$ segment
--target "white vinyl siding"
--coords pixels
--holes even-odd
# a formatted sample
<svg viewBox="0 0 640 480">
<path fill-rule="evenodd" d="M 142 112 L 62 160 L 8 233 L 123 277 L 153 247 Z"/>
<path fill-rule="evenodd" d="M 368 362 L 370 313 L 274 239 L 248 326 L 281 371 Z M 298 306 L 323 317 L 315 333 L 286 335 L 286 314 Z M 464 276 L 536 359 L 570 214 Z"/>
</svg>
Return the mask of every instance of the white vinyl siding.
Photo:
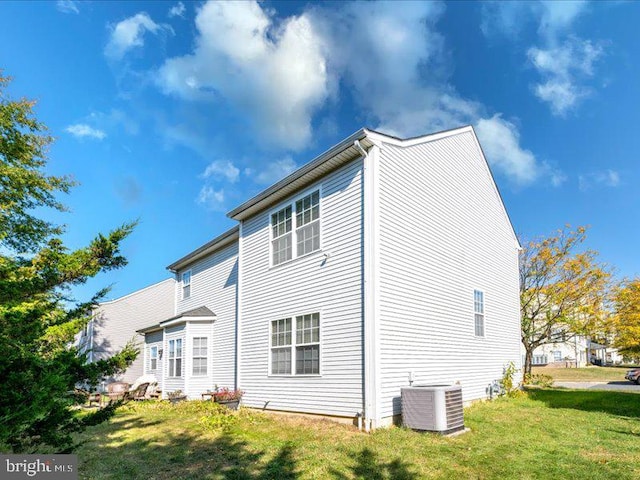
<svg viewBox="0 0 640 480">
<path fill-rule="evenodd" d="M 187 299 L 191 297 L 191 270 L 188 270 L 181 274 L 182 294 L 182 298 L 183 300 Z"/>
<path fill-rule="evenodd" d="M 208 352 L 208 337 L 193 337 L 191 346 L 192 350 L 192 372 L 193 376 L 207 376 Z"/>
<path fill-rule="evenodd" d="M 513 361 L 517 368 L 521 368 L 518 260 L 517 243 L 492 178 L 471 131 L 467 130 L 441 139 L 404 147 L 383 143 L 379 157 L 379 328 L 380 419 L 400 414 L 400 389 L 408 384 L 410 374 L 418 384 L 453 384 L 460 381 L 465 402 L 486 397 L 486 385 L 501 378 L 504 366 Z M 475 289 L 483 291 L 486 299 L 491 298 L 491 322 L 485 322 L 485 337 L 476 337 L 471 293 Z M 407 229 L 407 205 L 420 205 L 411 210 L 410 233 Z"/>
<path fill-rule="evenodd" d="M 191 322 L 188 326 L 189 336 L 205 337 L 209 339 L 208 347 L 207 376 L 188 377 L 189 398 L 201 399 L 200 394 L 213 389 L 216 385 L 233 389 L 235 385 L 236 329 L 236 301 L 238 266 L 238 241 L 233 242 L 200 259 L 189 266 L 192 273 L 192 284 L 204 287 L 194 289 L 190 298 L 178 302 L 177 314 L 202 306 L 208 307 L 215 315 L 215 322 Z M 185 364 L 185 372 L 192 375 L 192 368 Z M 187 353 L 187 358 L 190 363 L 191 354 Z"/>
<path fill-rule="evenodd" d="M 146 333 L 144 339 L 144 340 L 148 353 L 145 360 L 145 364 L 144 373 L 154 375 L 158 382 L 158 388 L 163 391 L 162 379 L 163 381 L 163 365 L 161 351 L 163 348 L 163 330 Z M 158 356 L 154 370 L 152 367 L 151 350 L 155 348 L 156 349 Z M 166 356 L 166 351 L 162 353 Z"/>
<path fill-rule="evenodd" d="M 271 261 L 273 266 L 279 265 L 292 259 L 304 256 L 320 249 L 320 190 L 316 190 L 299 198 L 275 212 L 271 213 Z M 293 247 L 295 242 L 295 250 Z"/>
<path fill-rule="evenodd" d="M 362 160 L 355 160 L 328 174 L 299 195 L 292 197 L 273 210 L 265 210 L 243 221 L 242 233 L 241 324 L 240 386 L 245 392 L 243 404 L 253 407 L 287 411 L 302 412 L 351 417 L 362 410 L 362 190 Z M 273 367 L 272 320 L 292 318 L 291 335 L 295 335 L 295 314 L 320 312 L 321 375 L 271 375 Z M 316 191 L 320 192 L 318 200 L 321 226 L 321 249 L 273 268 L 271 258 L 272 214 Z M 277 368 L 289 371 L 296 368 L 294 355 L 283 355 L 277 359 Z M 298 245 L 294 241 L 294 255 Z M 328 260 L 322 253 L 329 253 Z"/>
<path fill-rule="evenodd" d="M 169 340 L 168 345 L 168 377 L 182 377 L 182 368 L 183 356 L 182 339 L 177 339 L 175 340 Z"/>
<path fill-rule="evenodd" d="M 484 306 L 484 293 L 478 290 L 474 290 L 474 319 L 475 335 L 479 337 L 484 337 L 485 333 L 485 328 L 484 321 L 485 323 Z"/>
</svg>

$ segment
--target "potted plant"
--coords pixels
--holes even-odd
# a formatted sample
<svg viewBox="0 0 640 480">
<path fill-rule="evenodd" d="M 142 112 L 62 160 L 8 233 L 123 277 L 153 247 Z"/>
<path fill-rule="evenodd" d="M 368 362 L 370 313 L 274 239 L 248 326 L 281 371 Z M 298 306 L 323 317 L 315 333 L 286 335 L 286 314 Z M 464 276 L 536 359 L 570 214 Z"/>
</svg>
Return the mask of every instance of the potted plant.
<svg viewBox="0 0 640 480">
<path fill-rule="evenodd" d="M 175 390 L 177 391 L 170 392 L 167 394 L 169 401 L 173 404 L 186 400 L 186 395 L 181 391 L 183 390 Z"/>
<path fill-rule="evenodd" d="M 218 389 L 213 393 L 213 400 L 217 403 L 224 405 L 233 410 L 238 410 L 240 403 L 242 397 L 244 392 L 238 389 L 236 390 L 231 390 L 225 387 Z"/>
</svg>

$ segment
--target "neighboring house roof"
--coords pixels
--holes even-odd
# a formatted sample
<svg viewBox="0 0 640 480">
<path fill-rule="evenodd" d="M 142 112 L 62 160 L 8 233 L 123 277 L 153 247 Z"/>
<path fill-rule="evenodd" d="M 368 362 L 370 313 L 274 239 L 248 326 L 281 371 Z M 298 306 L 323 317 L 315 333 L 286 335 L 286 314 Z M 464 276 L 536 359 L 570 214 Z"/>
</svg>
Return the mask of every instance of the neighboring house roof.
<svg viewBox="0 0 640 480">
<path fill-rule="evenodd" d="M 174 272 L 199 259 L 206 256 L 238 239 L 239 235 L 239 227 L 237 225 L 230 229 L 193 251 L 166 267 L 170 271 Z"/>
<path fill-rule="evenodd" d="M 160 285 L 165 282 L 169 282 L 174 283 L 176 279 L 172 278 L 167 279 L 163 280 L 130 293 L 114 299 L 108 300 L 103 301 L 98 303 L 96 310 L 101 306 L 107 305 L 119 302 L 123 300 L 128 299 L 131 297 L 139 295 L 143 293 Z"/>
<path fill-rule="evenodd" d="M 137 333 L 143 334 L 158 330 L 176 324 L 188 321 L 213 321 L 216 319 L 216 315 L 206 306 L 201 306 L 194 309 L 186 311 L 165 320 L 161 321 L 157 324 L 137 330 Z"/>
</svg>

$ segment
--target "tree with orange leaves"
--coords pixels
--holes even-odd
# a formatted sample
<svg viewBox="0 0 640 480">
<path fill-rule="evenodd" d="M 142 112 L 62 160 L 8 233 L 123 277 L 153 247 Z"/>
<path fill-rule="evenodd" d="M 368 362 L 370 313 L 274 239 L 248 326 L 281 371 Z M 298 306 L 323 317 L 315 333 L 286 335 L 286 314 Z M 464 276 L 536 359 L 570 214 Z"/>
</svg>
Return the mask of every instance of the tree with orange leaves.
<svg viewBox="0 0 640 480">
<path fill-rule="evenodd" d="M 531 374 L 533 352 L 537 347 L 555 341 L 552 334 L 557 334 L 559 330 L 567 340 L 577 335 L 601 336 L 610 330 L 610 317 L 607 306 L 610 292 L 611 272 L 607 266 L 598 262 L 598 253 L 592 250 L 577 251 L 586 238 L 586 228 L 582 226 L 573 231 L 568 226 L 549 237 L 529 242 L 523 248 L 520 255 L 520 294 L 521 302 L 522 342 L 525 348 L 524 374 Z"/>
</svg>

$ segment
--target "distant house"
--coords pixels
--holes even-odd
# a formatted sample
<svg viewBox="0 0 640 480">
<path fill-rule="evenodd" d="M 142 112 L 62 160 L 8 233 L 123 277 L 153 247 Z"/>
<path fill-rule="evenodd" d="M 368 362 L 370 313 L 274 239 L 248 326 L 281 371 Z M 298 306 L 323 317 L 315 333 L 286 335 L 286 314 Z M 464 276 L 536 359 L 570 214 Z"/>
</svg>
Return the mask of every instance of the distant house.
<svg viewBox="0 0 640 480">
<path fill-rule="evenodd" d="M 147 324 L 138 331 L 145 336 L 145 371 L 161 378 L 164 394 L 180 388 L 193 399 L 218 385 L 245 390 L 244 404 L 252 407 L 350 418 L 361 417 L 367 429 L 387 425 L 400 413 L 400 388 L 412 384 L 461 384 L 465 402 L 486 397 L 489 386 L 501 377 L 509 361 L 521 367 L 518 277 L 518 242 L 499 193 L 472 127 L 463 128 L 404 140 L 362 128 L 292 174 L 228 213 L 239 225 L 168 266 L 176 274 L 176 311 Z"/>
<path fill-rule="evenodd" d="M 100 303 L 86 327 L 78 336 L 77 343 L 81 351 L 87 354 L 90 362 L 110 357 L 126 345 L 128 341 L 133 339 L 142 347 L 144 342 L 144 337 L 135 332 L 158 318 L 165 318 L 175 313 L 175 292 L 174 279 L 170 278 L 117 299 Z M 111 380 L 119 380 L 133 383 L 144 371 L 144 347 L 141 353 L 125 373 Z"/>
<path fill-rule="evenodd" d="M 608 365 L 613 365 L 622 363 L 622 357 L 615 348 L 610 347 L 591 341 L 588 336 L 578 335 L 572 335 L 564 333 L 559 328 L 552 332 L 550 342 L 535 349 L 533 353 L 532 362 L 532 366 L 542 366 L 576 368 L 587 366 L 591 364 Z"/>
</svg>

